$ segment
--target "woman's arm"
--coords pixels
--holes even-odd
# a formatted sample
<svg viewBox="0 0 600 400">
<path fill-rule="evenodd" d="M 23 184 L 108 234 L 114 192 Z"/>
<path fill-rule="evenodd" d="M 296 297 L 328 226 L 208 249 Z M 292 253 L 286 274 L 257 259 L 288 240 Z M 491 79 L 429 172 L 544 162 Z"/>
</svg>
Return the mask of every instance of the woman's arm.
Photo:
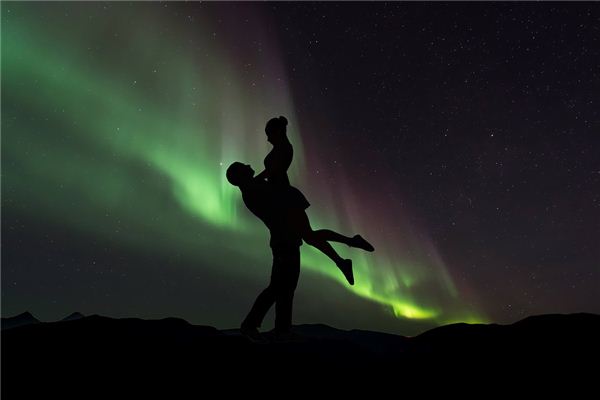
<svg viewBox="0 0 600 400">
<path fill-rule="evenodd" d="M 265 180 L 266 178 L 268 181 L 269 176 L 269 172 L 265 169 L 256 176 L 255 179 L 261 179 Z"/>
</svg>

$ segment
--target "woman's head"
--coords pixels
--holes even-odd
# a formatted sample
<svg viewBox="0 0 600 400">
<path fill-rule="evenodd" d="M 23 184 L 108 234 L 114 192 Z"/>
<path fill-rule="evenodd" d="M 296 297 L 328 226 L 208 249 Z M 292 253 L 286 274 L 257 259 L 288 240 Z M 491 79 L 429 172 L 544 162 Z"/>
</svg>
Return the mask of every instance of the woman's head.
<svg viewBox="0 0 600 400">
<path fill-rule="evenodd" d="M 284 139 L 287 139 L 286 132 L 286 128 L 288 123 L 287 119 L 283 116 L 279 116 L 278 118 L 273 118 L 268 121 L 265 128 L 265 132 L 267 136 L 268 141 L 274 144 Z"/>
</svg>

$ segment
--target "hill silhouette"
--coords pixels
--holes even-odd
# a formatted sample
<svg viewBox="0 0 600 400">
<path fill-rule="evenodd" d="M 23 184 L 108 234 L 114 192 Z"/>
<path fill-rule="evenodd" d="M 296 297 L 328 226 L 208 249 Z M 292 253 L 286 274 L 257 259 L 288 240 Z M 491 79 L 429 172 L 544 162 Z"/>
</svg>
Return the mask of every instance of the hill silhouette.
<svg viewBox="0 0 600 400">
<path fill-rule="evenodd" d="M 117 319 L 96 315 L 54 322 L 40 323 L 29 312 L 7 320 L 32 321 L 28 324 L 2 329 L 2 394 L 21 393 L 32 382 L 68 380 L 84 386 L 100 376 L 104 385 L 127 385 L 140 379 L 170 382 L 186 377 L 210 381 L 240 377 L 260 377 L 287 374 L 309 373 L 322 379 L 338 373 L 366 374 L 385 373 L 403 374 L 446 370 L 449 366 L 463 368 L 497 370 L 508 364 L 514 369 L 524 365 L 528 368 L 558 370 L 580 366 L 599 359 L 600 316 L 591 314 L 549 315 L 530 317 L 510 325 L 482 325 L 454 324 L 433 329 L 415 337 L 409 337 L 359 330 L 346 331 L 323 325 L 298 325 L 293 328 L 303 339 L 292 342 L 261 344 L 252 343 L 236 330 L 221 330 L 208 326 L 193 325 L 182 319 L 174 318 L 147 320 L 132 318 Z"/>
<path fill-rule="evenodd" d="M 62 321 L 66 321 L 77 320 L 85 317 L 84 315 L 78 312 L 73 312 L 73 313 L 69 315 L 62 319 Z"/>
<path fill-rule="evenodd" d="M 35 318 L 30 312 L 24 312 L 20 314 L 12 317 L 7 318 L 3 317 L 1 319 L 1 326 L 2 330 L 7 329 L 38 323 L 41 322 Z"/>
</svg>

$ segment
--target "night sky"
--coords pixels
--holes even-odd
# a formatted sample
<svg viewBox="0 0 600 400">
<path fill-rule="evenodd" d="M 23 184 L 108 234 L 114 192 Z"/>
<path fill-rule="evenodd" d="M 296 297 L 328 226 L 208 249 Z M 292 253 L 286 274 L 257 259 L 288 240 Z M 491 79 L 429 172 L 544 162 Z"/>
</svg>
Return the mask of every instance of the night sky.
<svg viewBox="0 0 600 400">
<path fill-rule="evenodd" d="M 354 260 L 356 285 L 348 286 L 340 272 L 326 257 L 304 244 L 301 277 L 295 299 L 294 323 L 322 323 L 345 329 L 359 328 L 413 335 L 430 327 L 458 321 L 510 323 L 534 314 L 600 311 L 600 3 L 135 3 L 2 3 L 2 317 L 29 311 L 42 320 L 57 320 L 75 311 L 117 317 L 162 318 L 172 316 L 220 328 L 236 328 L 269 278 L 271 262 L 267 228 L 244 207 L 239 191 L 225 180 L 225 170 L 233 160 L 251 164 L 258 172 L 270 148 L 263 131 L 268 119 L 285 114 L 295 153 L 289 179 L 312 202 L 308 212 L 314 228 L 331 228 L 351 236 L 359 232 L 377 248 L 373 254 L 336 244 L 341 255 Z"/>
</svg>

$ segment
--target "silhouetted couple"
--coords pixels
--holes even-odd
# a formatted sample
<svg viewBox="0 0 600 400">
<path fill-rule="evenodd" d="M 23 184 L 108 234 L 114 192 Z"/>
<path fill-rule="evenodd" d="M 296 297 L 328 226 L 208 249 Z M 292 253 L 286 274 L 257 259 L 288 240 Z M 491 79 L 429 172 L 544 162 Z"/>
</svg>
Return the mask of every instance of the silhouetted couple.
<svg viewBox="0 0 600 400">
<path fill-rule="evenodd" d="M 293 157 L 293 148 L 287 137 L 287 119 L 282 116 L 269 120 L 265 128 L 267 139 L 274 147 L 264 160 L 264 171 L 255 176 L 255 172 L 250 165 L 236 162 L 229 166 L 226 175 L 229 182 L 240 188 L 243 200 L 247 208 L 266 224 L 270 232 L 270 245 L 273 255 L 271 279 L 269 286 L 261 292 L 241 326 L 241 333 L 255 341 L 264 341 L 258 330 L 267 312 L 274 303 L 276 307 L 276 312 L 274 333 L 276 340 L 286 340 L 293 337 L 291 330 L 293 296 L 297 285 L 300 269 L 300 247 L 303 241 L 325 253 L 340 269 L 350 285 L 354 285 L 354 280 L 351 260 L 342 258 L 329 243 L 330 241 L 343 243 L 349 246 L 374 251 L 373 247 L 359 235 L 348 237 L 327 229 L 313 230 L 305 211 L 310 205 L 304 195 L 296 188 L 290 185 L 287 173 Z"/>
</svg>

